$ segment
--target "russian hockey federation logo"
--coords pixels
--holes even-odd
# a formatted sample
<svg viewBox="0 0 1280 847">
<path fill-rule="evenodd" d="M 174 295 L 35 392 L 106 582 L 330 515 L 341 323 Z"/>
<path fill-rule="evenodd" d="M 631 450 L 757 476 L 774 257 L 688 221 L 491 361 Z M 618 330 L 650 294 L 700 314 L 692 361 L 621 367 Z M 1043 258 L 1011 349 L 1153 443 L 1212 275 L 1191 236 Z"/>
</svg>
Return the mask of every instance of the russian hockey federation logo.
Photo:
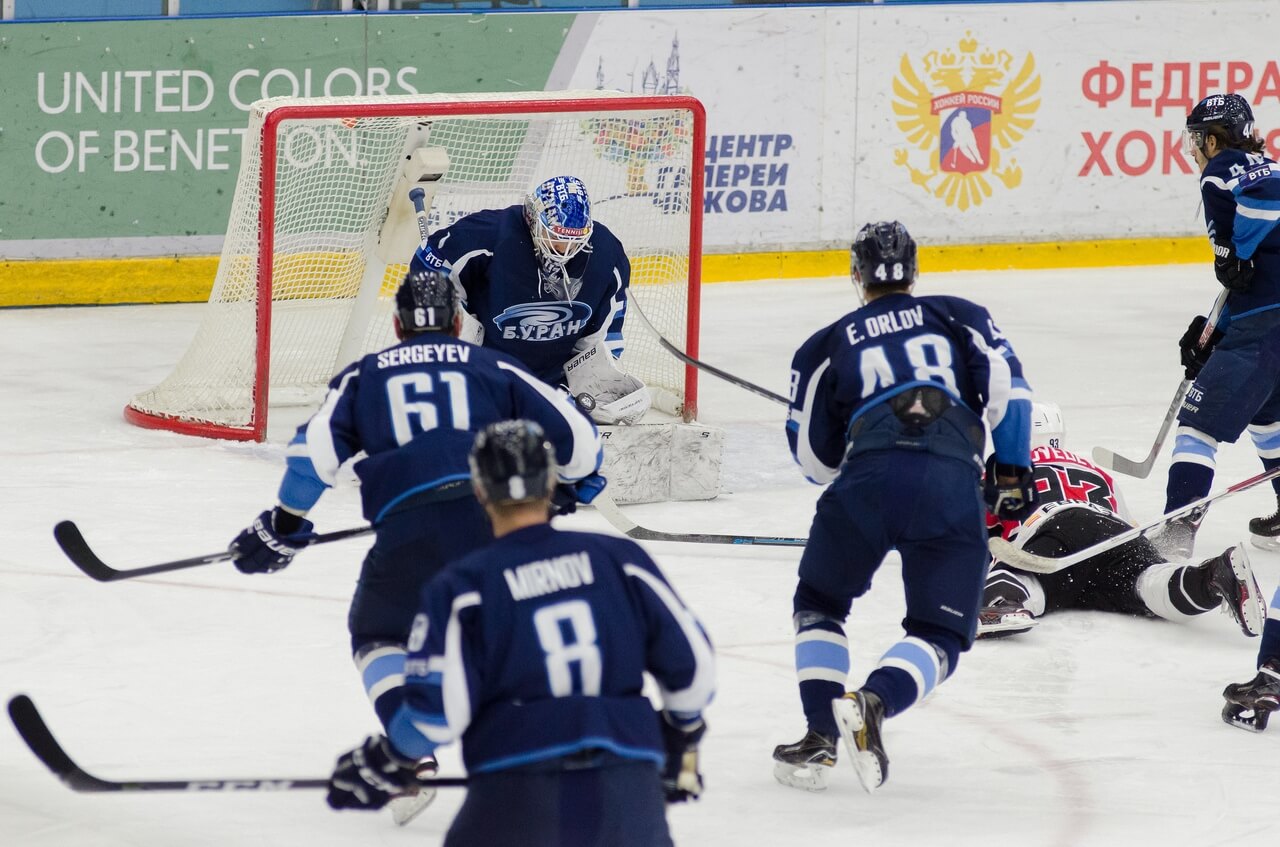
<svg viewBox="0 0 1280 847">
<path fill-rule="evenodd" d="M 934 196 L 963 211 L 992 196 L 991 173 L 1009 190 L 1021 184 L 1022 172 L 1011 154 L 1005 163 L 1003 155 L 1025 136 L 1039 107 L 1040 80 L 1032 54 L 1028 53 L 1018 67 L 1013 54 L 983 47 L 967 32 L 954 50 L 931 51 L 924 56 L 919 74 L 906 53 L 902 56 L 899 75 L 893 81 L 893 110 L 897 126 L 913 146 L 927 154 L 926 169 L 913 166 L 913 149 L 901 147 L 894 152 L 895 164 L 908 170 L 912 182 Z"/>
</svg>

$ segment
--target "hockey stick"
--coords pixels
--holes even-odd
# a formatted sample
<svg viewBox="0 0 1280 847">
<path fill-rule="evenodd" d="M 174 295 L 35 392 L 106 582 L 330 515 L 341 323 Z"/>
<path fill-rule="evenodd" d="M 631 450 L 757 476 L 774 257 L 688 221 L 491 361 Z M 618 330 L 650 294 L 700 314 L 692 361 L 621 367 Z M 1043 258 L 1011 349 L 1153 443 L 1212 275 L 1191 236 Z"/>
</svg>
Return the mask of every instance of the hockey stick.
<svg viewBox="0 0 1280 847">
<path fill-rule="evenodd" d="M 590 502 L 609 523 L 629 537 L 638 540 L 768 546 L 803 547 L 808 541 L 804 538 L 694 533 L 671 533 L 648 529 L 637 524 L 625 515 L 609 495 L 607 491 L 603 491 Z"/>
<path fill-rule="evenodd" d="M 93 579 L 102 582 L 110 582 L 221 562 L 234 558 L 229 550 L 132 569 L 115 569 L 103 562 L 88 545 L 79 529 L 73 521 L 64 520 L 54 526 L 54 536 L 59 546 L 73 564 Z M 370 525 L 313 536 L 309 544 L 321 544 L 372 533 L 375 529 Z"/>
<path fill-rule="evenodd" d="M 647 318 L 635 299 L 629 299 L 628 305 L 639 319 L 656 338 L 659 344 L 678 359 L 683 362 L 757 395 L 784 405 L 789 405 L 788 399 L 767 389 L 726 372 L 689 355 L 677 347 L 659 332 Z"/>
<path fill-rule="evenodd" d="M 1105 468 L 1130 476 L 1143 479 L 1149 475 L 1157 457 L 1179 412 L 1184 397 L 1191 386 L 1193 380 L 1183 379 L 1179 384 L 1153 444 L 1146 458 L 1139 462 L 1121 456 L 1106 448 L 1094 447 L 1092 457 L 1095 463 Z M 1212 336 L 1218 322 L 1225 304 L 1227 290 L 1223 289 L 1216 300 L 1197 343 L 1197 348 L 1203 348 Z"/>
<path fill-rule="evenodd" d="M 1163 515 L 1148 524 L 1128 530 L 1091 546 L 1062 557 L 1046 557 L 1027 552 L 1002 539 L 991 539 L 989 549 L 995 559 L 1017 569 L 1040 574 L 1052 574 L 1131 541 L 1177 518 L 1192 514 L 1205 509 L 1212 503 L 1251 488 L 1280 476 L 1280 466 L 1236 483 L 1216 494 L 1212 494 Z"/>
<path fill-rule="evenodd" d="M 422 244 L 426 244 L 429 236 L 428 227 L 428 214 L 425 204 L 425 198 L 426 194 L 423 188 L 415 188 L 409 191 L 409 197 L 415 209 L 417 223 L 421 239 Z"/>
<path fill-rule="evenodd" d="M 329 779 L 283 779 L 261 778 L 237 779 L 157 780 L 114 781 L 102 779 L 85 771 L 71 759 L 54 737 L 32 700 L 27 695 L 18 695 L 9 700 L 8 711 L 15 728 L 36 757 L 70 789 L 81 793 L 167 791 L 272 791 L 328 788 Z M 418 782 L 427 787 L 455 787 L 467 785 L 467 778 L 440 778 Z"/>
</svg>

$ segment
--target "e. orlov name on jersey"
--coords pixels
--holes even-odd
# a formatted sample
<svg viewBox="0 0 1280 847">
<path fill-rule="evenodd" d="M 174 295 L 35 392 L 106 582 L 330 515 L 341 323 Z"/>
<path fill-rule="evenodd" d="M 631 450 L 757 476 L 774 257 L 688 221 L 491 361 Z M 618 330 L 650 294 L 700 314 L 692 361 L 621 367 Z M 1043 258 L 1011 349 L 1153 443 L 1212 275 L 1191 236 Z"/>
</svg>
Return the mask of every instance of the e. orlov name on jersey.
<svg viewBox="0 0 1280 847">
<path fill-rule="evenodd" d="M 846 325 L 846 333 L 850 344 L 855 345 L 869 337 L 876 337 L 924 325 L 923 309 L 920 305 L 915 307 L 871 316 L 864 318 L 865 336 L 859 333 L 853 323 Z"/>
<path fill-rule="evenodd" d="M 551 341 L 581 332 L 594 312 L 589 305 L 576 300 L 551 303 L 538 302 L 518 304 L 507 308 L 492 320 L 498 328 L 503 339 L 527 341 Z"/>
</svg>

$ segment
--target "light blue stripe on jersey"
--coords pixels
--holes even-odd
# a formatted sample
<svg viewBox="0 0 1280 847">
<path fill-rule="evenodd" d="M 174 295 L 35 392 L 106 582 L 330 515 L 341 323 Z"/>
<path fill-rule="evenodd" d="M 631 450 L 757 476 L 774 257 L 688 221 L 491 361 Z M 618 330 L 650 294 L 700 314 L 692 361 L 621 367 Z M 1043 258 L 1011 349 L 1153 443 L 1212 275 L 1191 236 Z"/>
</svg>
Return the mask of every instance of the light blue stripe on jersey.
<svg viewBox="0 0 1280 847">
<path fill-rule="evenodd" d="M 601 749 L 615 754 L 623 758 L 650 761 L 661 768 L 665 761 L 665 754 L 649 749 L 624 746 L 607 737 L 586 737 L 572 743 L 539 749 L 518 755 L 494 760 L 481 764 L 474 768 L 473 772 L 490 772 L 562 757 L 585 749 Z"/>
<path fill-rule="evenodd" d="M 847 648 L 839 644 L 820 640 L 797 641 L 795 648 L 795 660 L 797 671 L 809 668 L 823 668 L 833 670 L 847 677 L 850 670 L 850 660 Z"/>
<path fill-rule="evenodd" d="M 386 679 L 398 677 L 403 680 L 406 656 L 404 652 L 396 651 L 379 656 L 363 666 L 361 671 L 362 679 L 366 692 L 371 693 Z"/>
<path fill-rule="evenodd" d="M 430 722 L 432 717 L 412 710 L 403 705 L 387 724 L 386 728 L 388 737 L 396 750 L 409 758 L 420 759 L 433 754 L 438 745 L 431 741 L 414 726 L 414 721 Z M 443 716 L 439 719 L 443 724 Z"/>
<path fill-rule="evenodd" d="M 1242 259 L 1248 260 L 1253 256 L 1258 246 L 1275 228 L 1280 219 L 1273 218 L 1269 219 L 1250 217 L 1237 213 L 1232 239 L 1237 255 Z"/>
<path fill-rule="evenodd" d="M 278 497 L 280 504 L 293 511 L 304 513 L 310 510 L 320 498 L 327 486 L 319 477 L 309 456 L 303 455 L 291 455 L 286 458 L 286 471 L 279 488 Z"/>
<path fill-rule="evenodd" d="M 993 446 L 997 459 L 1002 463 L 1025 467 L 1030 467 L 1030 440 L 1032 409 L 1029 397 L 1030 390 L 1025 381 L 1018 380 L 1022 386 L 1015 385 L 1001 421 L 992 431 Z"/>
<path fill-rule="evenodd" d="M 414 487 L 402 493 L 391 500 L 380 510 L 373 520 L 375 524 L 379 522 L 398 504 L 412 496 L 448 483 L 469 479 L 470 475 L 466 473 L 460 473 L 438 478 Z"/>
<path fill-rule="evenodd" d="M 922 699 L 935 688 L 938 682 L 938 659 L 937 654 L 912 640 L 904 640 L 895 644 L 880 660 L 880 666 L 892 666 L 899 662 L 909 664 L 918 670 L 923 684 L 923 690 L 918 692 L 918 699 Z"/>
</svg>

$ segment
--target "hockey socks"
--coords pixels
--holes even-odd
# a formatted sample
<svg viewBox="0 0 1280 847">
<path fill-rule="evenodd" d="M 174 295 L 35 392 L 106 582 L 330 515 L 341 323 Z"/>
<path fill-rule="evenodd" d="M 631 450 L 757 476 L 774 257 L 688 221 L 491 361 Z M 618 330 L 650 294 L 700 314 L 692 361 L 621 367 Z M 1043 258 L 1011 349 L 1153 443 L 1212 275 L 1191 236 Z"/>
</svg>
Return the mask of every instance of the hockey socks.
<svg viewBox="0 0 1280 847">
<path fill-rule="evenodd" d="M 404 673 L 406 651 L 403 645 L 386 642 L 375 642 L 362 646 L 354 656 L 354 660 L 361 675 L 364 688 L 383 726 L 388 726 L 403 699 Z"/>
<path fill-rule="evenodd" d="M 1167 620 L 1182 622 L 1218 608 L 1222 600 L 1211 589 L 1208 565 L 1186 566 L 1165 563 L 1151 566 L 1143 571 L 1137 580 L 1136 589 L 1138 596 L 1152 613 Z"/>
<path fill-rule="evenodd" d="M 826 736 L 836 736 L 837 730 L 831 711 L 831 701 L 845 693 L 850 666 L 847 640 L 840 622 L 818 613 L 797 613 L 796 618 L 795 662 L 802 705 L 809 728 Z"/>
<path fill-rule="evenodd" d="M 1205 434 L 1189 427 L 1179 427 L 1175 441 L 1172 464 L 1170 468 L 1166 492 L 1166 513 L 1206 496 L 1211 488 L 1216 466 L 1217 441 Z"/>
<path fill-rule="evenodd" d="M 1277 588 L 1271 599 L 1267 612 L 1259 649 L 1259 667 L 1269 660 L 1280 661 L 1280 587 Z"/>
<path fill-rule="evenodd" d="M 904 711 L 929 694 L 949 675 L 955 660 L 949 657 L 953 649 L 957 659 L 960 648 L 958 639 L 945 646 L 940 646 L 915 636 L 908 635 L 889 649 L 882 657 L 877 667 L 869 676 L 863 688 L 877 695 L 883 704 L 885 717 L 891 717 Z"/>
</svg>

